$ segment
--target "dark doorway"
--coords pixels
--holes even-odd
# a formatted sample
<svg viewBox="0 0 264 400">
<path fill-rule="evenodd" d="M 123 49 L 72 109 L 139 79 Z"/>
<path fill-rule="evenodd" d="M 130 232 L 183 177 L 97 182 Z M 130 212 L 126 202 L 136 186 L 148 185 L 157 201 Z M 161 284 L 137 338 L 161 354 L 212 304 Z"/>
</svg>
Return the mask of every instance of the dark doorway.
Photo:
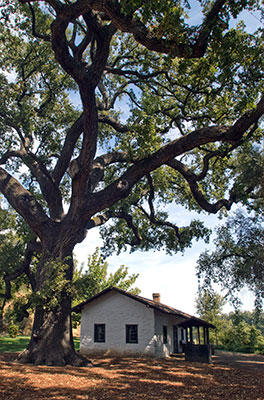
<svg viewBox="0 0 264 400">
<path fill-rule="evenodd" d="M 178 328 L 175 324 L 173 327 L 173 341 L 174 353 L 179 353 L 178 338 Z"/>
</svg>

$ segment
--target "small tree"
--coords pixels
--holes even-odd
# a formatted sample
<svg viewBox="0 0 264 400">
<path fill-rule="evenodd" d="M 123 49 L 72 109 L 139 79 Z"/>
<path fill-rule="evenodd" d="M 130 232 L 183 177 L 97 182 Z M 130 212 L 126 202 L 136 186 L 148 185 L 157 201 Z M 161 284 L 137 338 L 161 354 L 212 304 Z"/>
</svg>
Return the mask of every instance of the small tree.
<svg viewBox="0 0 264 400">
<path fill-rule="evenodd" d="M 83 264 L 80 269 L 76 269 L 74 275 L 73 280 L 74 290 L 73 303 L 75 305 L 97 294 L 108 287 L 111 286 L 119 287 L 120 289 L 127 290 L 135 294 L 139 294 L 140 290 L 137 288 L 132 288 L 139 274 L 128 275 L 128 268 L 124 266 L 121 266 L 113 273 L 108 274 L 108 263 L 104 261 L 100 253 L 99 248 L 97 248 L 93 255 L 88 257 L 87 270 L 83 271 L 85 266 Z"/>
<path fill-rule="evenodd" d="M 108 263 L 104 261 L 99 251 L 98 247 L 92 256 L 88 256 L 87 270 L 84 270 L 84 265 L 75 270 L 73 280 L 73 306 L 90 298 L 111 285 L 138 295 L 141 290 L 132 287 L 139 275 L 137 274 L 128 275 L 128 268 L 124 266 L 121 266 L 113 273 L 108 274 Z M 72 317 L 75 325 L 80 322 L 80 315 L 73 312 Z"/>
<path fill-rule="evenodd" d="M 221 343 L 223 334 L 223 332 L 226 328 L 226 322 L 223 316 L 223 307 L 226 302 L 222 296 L 215 292 L 211 290 L 202 290 L 202 289 L 198 292 L 195 303 L 196 310 L 200 318 L 201 318 L 212 324 L 216 326 L 216 331 L 212 330 L 210 334 L 211 342 L 218 346 L 219 342 Z"/>
</svg>

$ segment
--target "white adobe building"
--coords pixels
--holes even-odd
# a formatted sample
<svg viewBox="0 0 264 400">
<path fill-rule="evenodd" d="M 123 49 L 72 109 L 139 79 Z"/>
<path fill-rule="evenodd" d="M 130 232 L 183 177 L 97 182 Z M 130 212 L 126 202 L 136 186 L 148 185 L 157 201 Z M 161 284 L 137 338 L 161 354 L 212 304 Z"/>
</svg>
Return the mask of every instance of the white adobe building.
<svg viewBox="0 0 264 400">
<path fill-rule="evenodd" d="M 186 346 L 191 345 L 193 350 L 195 341 L 197 346 L 209 348 L 209 328 L 214 328 L 214 326 L 203 320 L 167 306 L 161 303 L 159 294 L 153 294 L 153 301 L 114 287 L 109 287 L 95 296 L 73 308 L 73 311 L 82 313 L 81 324 L 80 347 L 80 352 L 87 355 L 109 353 L 109 354 L 130 355 L 141 355 L 157 357 L 167 357 L 175 353 L 186 352 Z M 200 344 L 203 337 L 203 345 Z"/>
</svg>

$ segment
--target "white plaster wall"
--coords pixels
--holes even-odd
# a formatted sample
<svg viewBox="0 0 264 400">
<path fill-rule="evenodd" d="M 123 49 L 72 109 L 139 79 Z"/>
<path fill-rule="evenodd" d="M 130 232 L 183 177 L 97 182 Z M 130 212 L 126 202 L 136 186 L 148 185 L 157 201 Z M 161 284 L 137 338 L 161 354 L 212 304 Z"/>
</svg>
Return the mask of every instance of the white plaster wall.
<svg viewBox="0 0 264 400">
<path fill-rule="evenodd" d="M 167 357 L 174 352 L 173 331 L 173 326 L 179 324 L 184 321 L 184 319 L 176 316 L 168 315 L 162 313 L 155 309 L 155 323 L 156 345 L 156 357 Z M 167 344 L 164 343 L 163 338 L 163 326 L 167 326 Z M 180 334 L 180 328 L 178 328 L 178 344 L 181 339 Z"/>
<path fill-rule="evenodd" d="M 115 292 L 110 292 L 87 304 L 82 311 L 80 346 L 80 352 L 84 354 L 111 352 L 123 354 L 141 354 L 155 356 L 154 317 L 154 310 L 135 300 L 119 293 Z M 138 344 L 126 344 L 126 324 L 138 324 Z M 105 343 L 94 343 L 94 324 L 105 324 Z"/>
</svg>

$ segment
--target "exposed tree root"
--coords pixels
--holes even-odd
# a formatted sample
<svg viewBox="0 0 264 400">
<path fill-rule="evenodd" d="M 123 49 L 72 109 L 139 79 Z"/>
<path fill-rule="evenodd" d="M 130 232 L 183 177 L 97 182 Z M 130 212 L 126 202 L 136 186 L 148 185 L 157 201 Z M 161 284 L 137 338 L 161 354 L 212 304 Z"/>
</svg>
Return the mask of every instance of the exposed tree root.
<svg viewBox="0 0 264 400">
<path fill-rule="evenodd" d="M 43 351 L 38 351 L 37 349 L 33 349 L 27 348 L 21 353 L 20 353 L 15 361 L 24 364 L 44 365 L 51 366 L 64 366 L 69 365 L 81 367 L 92 367 L 93 365 L 91 361 L 90 361 L 73 350 L 65 352 L 60 350 L 54 349 L 47 349 Z"/>
</svg>

